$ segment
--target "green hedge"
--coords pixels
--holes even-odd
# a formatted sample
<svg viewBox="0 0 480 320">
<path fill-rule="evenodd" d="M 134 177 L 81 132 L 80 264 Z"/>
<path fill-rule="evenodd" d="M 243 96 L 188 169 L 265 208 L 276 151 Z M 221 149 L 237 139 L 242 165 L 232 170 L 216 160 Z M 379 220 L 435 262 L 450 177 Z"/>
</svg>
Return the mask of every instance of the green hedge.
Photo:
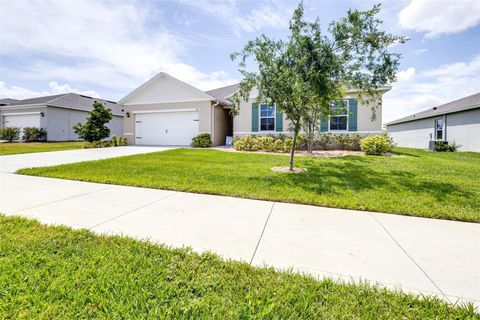
<svg viewBox="0 0 480 320">
<path fill-rule="evenodd" d="M 342 134 L 320 133 L 315 136 L 314 139 L 313 150 L 338 150 L 363 151 L 361 148 L 361 143 L 364 139 L 374 137 L 381 137 L 379 138 L 374 138 L 374 141 L 380 140 L 385 143 L 384 147 L 387 153 L 393 148 L 394 144 L 391 138 L 386 135 L 371 136 L 363 137 L 358 134 Z M 271 135 L 261 136 L 247 135 L 235 138 L 234 141 L 234 146 L 236 150 L 247 151 L 284 152 L 289 152 L 292 144 L 292 139 L 289 135 L 281 134 L 279 135 Z M 307 138 L 303 135 L 299 135 L 297 143 L 297 150 L 307 150 Z M 365 148 L 369 148 L 371 144 L 368 139 Z M 371 152 L 376 152 L 375 150 Z"/>
</svg>

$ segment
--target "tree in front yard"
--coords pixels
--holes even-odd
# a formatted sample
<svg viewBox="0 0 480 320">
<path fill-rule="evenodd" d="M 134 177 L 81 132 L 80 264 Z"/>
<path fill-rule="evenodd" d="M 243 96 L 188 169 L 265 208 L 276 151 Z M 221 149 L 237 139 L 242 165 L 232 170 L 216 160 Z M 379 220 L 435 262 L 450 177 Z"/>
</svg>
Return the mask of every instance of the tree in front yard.
<svg viewBox="0 0 480 320">
<path fill-rule="evenodd" d="M 103 104 L 99 102 L 95 101 L 93 104 L 93 110 L 89 112 L 89 116 L 84 124 L 78 122 L 73 128 L 75 133 L 82 139 L 89 142 L 100 141 L 110 136 L 110 129 L 106 125 L 112 118 L 112 111 Z"/>
<path fill-rule="evenodd" d="M 294 13 L 289 25 L 290 34 L 287 40 L 276 40 L 263 35 L 247 43 L 243 50 L 232 54 L 232 59 L 239 59 L 239 70 L 243 78 L 240 84 L 240 90 L 234 96 L 234 116 L 238 111 L 240 102 L 249 98 L 251 92 L 255 87 L 258 91 L 257 101 L 273 104 L 282 111 L 290 122 L 293 139 L 290 158 L 290 171 L 294 166 L 294 155 L 299 131 L 303 125 L 311 144 L 315 130 L 319 125 L 319 117 L 330 114 L 331 104 L 342 100 L 347 88 L 358 88 L 364 100 L 380 101 L 378 89 L 395 81 L 395 75 L 399 64 L 400 54 L 388 52 L 395 43 L 405 43 L 406 37 L 392 35 L 380 30 L 381 21 L 376 16 L 380 10 L 379 4 L 368 11 L 349 10 L 346 17 L 331 23 L 326 36 L 322 32 L 318 18 L 313 22 L 305 22 L 303 3 L 300 3 Z M 257 71 L 252 71 L 247 68 L 247 63 L 251 58 L 256 63 Z M 375 108 L 373 108 L 373 117 L 375 117 Z"/>
</svg>

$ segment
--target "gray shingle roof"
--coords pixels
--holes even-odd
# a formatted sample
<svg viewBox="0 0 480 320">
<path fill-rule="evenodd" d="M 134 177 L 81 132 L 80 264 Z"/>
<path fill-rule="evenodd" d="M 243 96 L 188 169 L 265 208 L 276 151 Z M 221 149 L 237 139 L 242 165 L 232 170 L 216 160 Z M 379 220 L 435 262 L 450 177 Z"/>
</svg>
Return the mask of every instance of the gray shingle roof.
<svg viewBox="0 0 480 320">
<path fill-rule="evenodd" d="M 74 93 L 65 93 L 56 95 L 46 96 L 28 99 L 14 101 L 4 108 L 21 108 L 22 106 L 33 105 L 45 105 L 78 110 L 85 111 L 91 111 L 93 102 L 96 101 L 106 104 L 107 107 L 111 109 L 114 115 L 123 116 L 122 107 L 121 105 L 118 105 L 114 102 L 106 100 L 82 95 Z"/>
<path fill-rule="evenodd" d="M 219 88 L 207 91 L 205 91 L 205 93 L 215 98 L 221 103 L 228 106 L 232 105 L 232 101 L 227 98 L 232 95 L 234 93 L 239 90 L 239 83 L 238 83 L 236 84 L 235 84 Z"/>
<path fill-rule="evenodd" d="M 9 105 L 16 102 L 17 101 L 19 100 L 15 99 L 7 98 L 3 98 L 1 99 L 0 100 L 0 106 Z"/>
<path fill-rule="evenodd" d="M 480 108 L 480 92 L 454 101 L 452 101 L 442 105 L 437 106 L 427 110 L 414 114 L 408 116 L 388 123 L 385 125 L 391 125 L 422 119 L 440 115 L 458 112 L 471 109 Z"/>
</svg>

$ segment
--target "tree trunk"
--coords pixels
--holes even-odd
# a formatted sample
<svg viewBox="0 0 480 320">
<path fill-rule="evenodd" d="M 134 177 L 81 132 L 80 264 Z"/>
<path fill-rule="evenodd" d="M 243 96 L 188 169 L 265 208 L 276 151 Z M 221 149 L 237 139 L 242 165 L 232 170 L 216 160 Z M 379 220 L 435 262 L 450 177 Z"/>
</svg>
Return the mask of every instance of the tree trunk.
<svg viewBox="0 0 480 320">
<path fill-rule="evenodd" d="M 314 143 L 313 139 L 312 128 L 310 128 L 308 139 L 308 153 L 311 154 L 313 150 L 313 143 Z"/>
<path fill-rule="evenodd" d="M 290 171 L 293 171 L 294 165 L 294 154 L 296 146 L 296 142 L 299 129 L 297 128 L 294 129 L 294 134 L 293 138 L 291 151 L 290 158 Z"/>
</svg>

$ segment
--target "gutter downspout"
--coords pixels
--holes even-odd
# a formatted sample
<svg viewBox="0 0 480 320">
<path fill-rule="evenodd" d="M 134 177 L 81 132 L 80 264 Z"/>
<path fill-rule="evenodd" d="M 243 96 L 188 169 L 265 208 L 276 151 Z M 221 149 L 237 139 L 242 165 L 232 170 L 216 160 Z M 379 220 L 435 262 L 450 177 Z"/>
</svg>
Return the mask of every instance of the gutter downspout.
<svg viewBox="0 0 480 320">
<path fill-rule="evenodd" d="M 215 139 L 214 132 L 215 134 L 214 127 L 214 108 L 219 105 L 220 105 L 220 103 L 217 99 L 216 101 L 211 107 L 211 134 L 212 144 L 215 145 Z"/>
</svg>

